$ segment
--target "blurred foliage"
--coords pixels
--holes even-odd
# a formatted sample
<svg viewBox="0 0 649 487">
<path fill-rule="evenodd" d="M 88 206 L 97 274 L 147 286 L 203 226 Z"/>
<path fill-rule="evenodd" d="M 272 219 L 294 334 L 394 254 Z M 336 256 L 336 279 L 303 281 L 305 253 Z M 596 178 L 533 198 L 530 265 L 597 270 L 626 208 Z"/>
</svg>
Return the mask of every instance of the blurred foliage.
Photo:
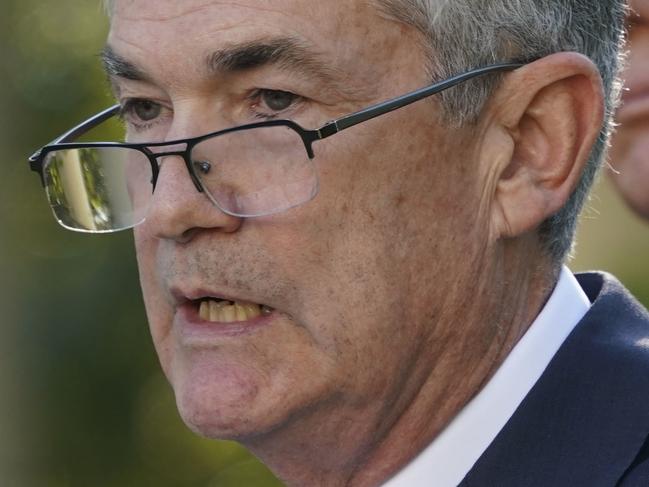
<svg viewBox="0 0 649 487">
<path fill-rule="evenodd" d="M 55 3 L 32 0 L 3 0 L 3 13 L 0 17 L 0 142 L 5 149 L 3 176 L 0 180 L 0 303 L 3 318 L 0 336 L 0 485 L 25 487 L 40 486 L 248 486 L 279 485 L 265 469 L 236 444 L 204 440 L 193 435 L 178 419 L 171 391 L 161 375 L 148 333 L 139 288 L 130 234 L 91 236 L 64 231 L 54 222 L 36 174 L 29 171 L 25 156 L 74 124 L 112 103 L 97 57 L 108 28 L 98 0 L 61 0 Z M 649 304 L 649 227 L 632 216 L 604 180 L 585 217 L 574 268 L 604 268 L 614 273 L 645 302 Z"/>
<path fill-rule="evenodd" d="M 575 257 L 569 266 L 575 271 L 599 269 L 613 273 L 645 306 L 649 308 L 649 221 L 643 220 L 628 209 L 614 188 L 610 178 L 615 177 L 610 168 L 605 168 L 603 177 L 599 181 L 581 218 L 578 234 Z"/>
</svg>

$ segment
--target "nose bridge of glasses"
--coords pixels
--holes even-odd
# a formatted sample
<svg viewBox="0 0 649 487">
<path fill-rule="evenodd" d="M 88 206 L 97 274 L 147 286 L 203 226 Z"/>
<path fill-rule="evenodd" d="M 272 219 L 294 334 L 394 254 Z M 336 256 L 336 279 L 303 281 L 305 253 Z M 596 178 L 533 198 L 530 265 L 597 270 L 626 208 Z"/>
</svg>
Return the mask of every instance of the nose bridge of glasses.
<svg viewBox="0 0 649 487">
<path fill-rule="evenodd" d="M 194 185 L 199 192 L 203 192 L 204 190 L 202 185 L 194 172 L 189 154 L 190 150 L 189 144 L 186 142 L 177 142 L 179 143 L 161 144 L 153 144 L 146 147 L 146 150 L 150 158 L 154 159 L 157 163 L 158 167 L 162 168 L 162 164 L 165 159 L 171 157 L 177 157 L 184 161 L 187 170 Z"/>
<path fill-rule="evenodd" d="M 148 144 L 146 147 L 147 152 L 156 159 L 161 159 L 170 156 L 179 156 L 184 157 L 187 151 L 188 147 L 187 142 L 172 142 L 170 143 L 162 143 Z"/>
</svg>

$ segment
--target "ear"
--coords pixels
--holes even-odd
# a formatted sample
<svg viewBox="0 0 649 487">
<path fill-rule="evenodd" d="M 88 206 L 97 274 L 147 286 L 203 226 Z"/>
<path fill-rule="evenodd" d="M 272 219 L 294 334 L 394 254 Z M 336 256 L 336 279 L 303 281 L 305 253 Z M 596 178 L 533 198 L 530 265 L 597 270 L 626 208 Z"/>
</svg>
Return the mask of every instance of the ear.
<svg viewBox="0 0 649 487">
<path fill-rule="evenodd" d="M 496 238 L 516 237 L 535 229 L 546 219 L 562 208 L 576 187 L 603 122 L 604 106 L 603 88 L 598 69 L 588 58 L 576 53 L 557 53 L 543 58 L 506 75 L 487 108 L 481 148 L 481 166 L 489 172 L 491 234 Z"/>
</svg>

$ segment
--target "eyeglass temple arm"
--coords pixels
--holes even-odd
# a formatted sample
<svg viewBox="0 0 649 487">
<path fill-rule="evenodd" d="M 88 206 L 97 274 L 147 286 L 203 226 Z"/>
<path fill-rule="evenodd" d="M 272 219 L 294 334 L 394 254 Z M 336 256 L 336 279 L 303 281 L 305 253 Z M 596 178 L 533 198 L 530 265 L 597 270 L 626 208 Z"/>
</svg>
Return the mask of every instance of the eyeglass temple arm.
<svg viewBox="0 0 649 487">
<path fill-rule="evenodd" d="M 470 71 L 453 77 L 443 81 L 420 89 L 393 99 L 386 102 L 382 102 L 346 116 L 340 119 L 331 121 L 326 124 L 317 131 L 321 140 L 345 129 L 405 106 L 454 86 L 475 77 L 485 74 L 497 71 L 508 71 L 516 69 L 524 65 L 526 63 L 501 63 Z"/>
<path fill-rule="evenodd" d="M 121 105 L 117 104 L 102 111 L 69 130 L 52 141 L 45 146 L 68 142 L 77 138 L 118 113 Z M 29 157 L 29 162 L 35 162 L 41 155 L 41 148 Z"/>
</svg>

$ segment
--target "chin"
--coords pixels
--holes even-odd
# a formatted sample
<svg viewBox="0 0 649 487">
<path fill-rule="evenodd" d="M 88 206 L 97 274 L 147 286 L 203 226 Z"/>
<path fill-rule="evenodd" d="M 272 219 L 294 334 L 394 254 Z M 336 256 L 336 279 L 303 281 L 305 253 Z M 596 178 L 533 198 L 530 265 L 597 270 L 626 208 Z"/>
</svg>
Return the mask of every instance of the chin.
<svg viewBox="0 0 649 487">
<path fill-rule="evenodd" d="M 199 398 L 178 397 L 176 402 L 181 417 L 186 426 L 195 433 L 205 438 L 223 440 L 236 440 L 240 441 L 255 434 L 257 429 L 251 419 L 246 417 L 243 412 L 225 408 L 213 403 L 207 404 Z"/>
<path fill-rule="evenodd" d="M 258 434 L 271 428 L 272 419 L 270 413 L 264 409 L 273 410 L 272 394 L 267 394 L 262 399 L 262 391 L 268 388 L 262 376 L 246 366 L 238 367 L 232 364 L 222 364 L 207 363 L 199 360 L 186 365 L 173 372 L 171 380 L 175 395 L 177 407 L 181 417 L 188 427 L 199 435 L 214 439 L 238 440 Z"/>
</svg>

